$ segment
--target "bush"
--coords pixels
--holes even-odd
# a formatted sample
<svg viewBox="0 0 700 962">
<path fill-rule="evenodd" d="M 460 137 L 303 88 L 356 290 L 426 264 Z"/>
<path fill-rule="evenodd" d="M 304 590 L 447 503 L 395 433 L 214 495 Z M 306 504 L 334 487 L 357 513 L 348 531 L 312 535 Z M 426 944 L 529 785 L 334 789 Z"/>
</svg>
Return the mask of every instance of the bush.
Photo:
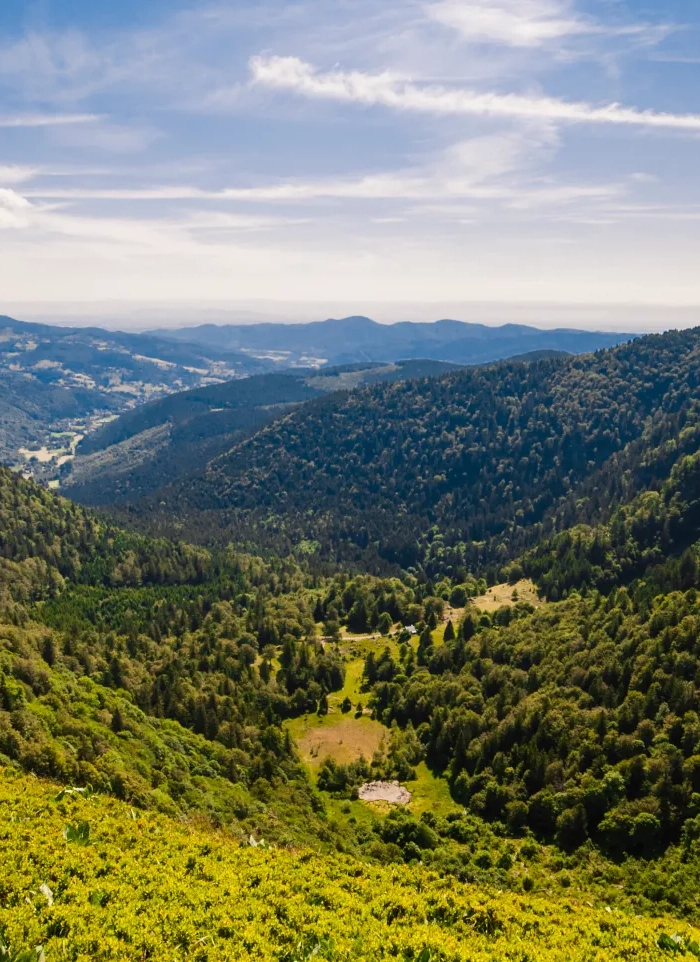
<svg viewBox="0 0 700 962">
<path fill-rule="evenodd" d="M 513 859 L 511 855 L 507 852 L 503 852 L 499 857 L 496 863 L 497 867 L 502 870 L 507 871 L 511 869 L 513 865 Z"/>
</svg>

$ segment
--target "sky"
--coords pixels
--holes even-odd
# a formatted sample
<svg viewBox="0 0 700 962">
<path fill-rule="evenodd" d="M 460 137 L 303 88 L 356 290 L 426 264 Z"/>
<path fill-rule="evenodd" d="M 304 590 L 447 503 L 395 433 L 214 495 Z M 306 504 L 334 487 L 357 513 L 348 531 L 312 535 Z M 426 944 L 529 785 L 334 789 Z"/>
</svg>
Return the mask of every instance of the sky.
<svg viewBox="0 0 700 962">
<path fill-rule="evenodd" d="M 48 320 L 69 318 L 136 326 L 213 320 L 307 320 L 363 312 L 382 320 L 425 320 L 445 316 L 496 323 L 510 320 L 643 330 L 700 324 L 700 7 L 695 0 L 234 0 L 182 4 L 175 0 L 37 0 L 0 3 L 0 313 Z"/>
</svg>

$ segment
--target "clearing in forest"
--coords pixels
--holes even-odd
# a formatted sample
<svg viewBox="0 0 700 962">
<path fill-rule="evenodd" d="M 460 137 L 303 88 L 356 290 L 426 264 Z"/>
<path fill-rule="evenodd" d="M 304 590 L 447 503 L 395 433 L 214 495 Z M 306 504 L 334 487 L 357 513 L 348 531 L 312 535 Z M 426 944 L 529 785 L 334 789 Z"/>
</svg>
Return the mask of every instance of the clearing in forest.
<svg viewBox="0 0 700 962">
<path fill-rule="evenodd" d="M 543 604 L 538 595 L 535 585 L 531 580 L 523 579 L 514 585 L 509 583 L 493 586 L 482 596 L 472 599 L 471 605 L 487 613 L 493 612 L 506 605 L 512 605 L 518 602 L 526 602 L 538 608 Z"/>
<path fill-rule="evenodd" d="M 331 757 L 339 763 L 347 764 L 362 757 L 370 761 L 388 733 L 386 727 L 366 716 L 357 719 L 352 715 L 331 714 L 322 718 L 312 715 L 296 719 L 289 726 L 296 741 L 303 761 L 313 770 L 318 769 L 325 758 Z"/>
</svg>

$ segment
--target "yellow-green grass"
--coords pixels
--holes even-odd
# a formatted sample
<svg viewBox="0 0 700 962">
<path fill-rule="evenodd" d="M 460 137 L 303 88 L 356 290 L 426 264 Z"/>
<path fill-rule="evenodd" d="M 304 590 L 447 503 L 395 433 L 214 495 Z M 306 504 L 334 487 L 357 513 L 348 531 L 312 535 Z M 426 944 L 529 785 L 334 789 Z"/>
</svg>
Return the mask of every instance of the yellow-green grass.
<svg viewBox="0 0 700 962">
<path fill-rule="evenodd" d="M 388 636 L 374 635 L 346 635 L 341 638 L 340 647 L 341 654 L 348 659 L 360 658 L 363 662 L 369 653 L 374 652 L 376 656 L 388 648 L 394 657 L 398 654 L 400 646 L 394 638 Z"/>
<path fill-rule="evenodd" d="M 352 713 L 342 714 L 338 711 L 326 716 L 307 715 L 287 722 L 288 727 L 297 744 L 302 759 L 313 775 L 317 771 L 324 759 L 331 757 L 339 763 L 347 764 L 362 757 L 370 761 L 388 734 L 387 729 L 378 722 L 365 715 L 356 719 Z"/>
<path fill-rule="evenodd" d="M 353 709 L 357 706 L 358 702 L 363 702 L 363 705 L 367 700 L 367 693 L 362 693 L 362 684 L 364 661 L 362 658 L 355 658 L 345 662 L 345 680 L 343 688 L 340 692 L 333 693 L 329 697 L 329 701 L 330 705 L 340 705 L 346 697 L 349 697 L 353 705 Z"/>
<path fill-rule="evenodd" d="M 441 962 L 661 962 L 670 956 L 657 946 L 661 935 L 678 933 L 686 945 L 700 939 L 700 932 L 669 917 L 651 920 L 613 909 L 598 909 L 572 898 L 504 893 L 464 884 L 421 867 L 370 865 L 345 856 L 243 846 L 224 834 L 150 813 L 136 812 L 127 805 L 107 797 L 57 799 L 58 787 L 0 768 L 0 930 L 13 955 L 43 944 L 47 962 L 185 962 L 292 962 L 313 959 L 340 962 L 420 960 Z M 63 838 L 68 825 L 78 829 L 71 833 L 84 844 Z M 680 950 L 674 958 L 692 958 Z"/>
<path fill-rule="evenodd" d="M 483 595 L 474 599 L 472 604 L 482 611 L 489 613 L 496 611 L 502 606 L 514 604 L 513 596 L 514 590 L 517 591 L 517 601 L 526 602 L 536 607 L 540 607 L 543 603 L 537 593 L 536 587 L 531 580 L 523 579 L 515 585 L 507 584 L 497 585 L 491 588 Z"/>
<path fill-rule="evenodd" d="M 411 794 L 410 811 L 417 816 L 427 811 L 443 816 L 460 808 L 451 797 L 448 784 L 445 779 L 433 774 L 423 761 L 416 768 L 417 779 L 405 783 L 406 788 Z"/>
<path fill-rule="evenodd" d="M 387 646 L 396 657 L 399 647 L 396 641 L 385 637 L 374 637 L 366 635 L 345 636 L 340 645 L 340 653 L 344 660 L 345 676 L 343 689 L 328 696 L 329 714 L 324 716 L 311 714 L 287 721 L 286 726 L 297 743 L 301 757 L 313 776 L 325 758 L 331 757 L 339 763 L 346 764 L 363 757 L 370 761 L 389 734 L 385 727 L 370 718 L 367 708 L 368 693 L 361 690 L 365 658 L 370 651 L 380 654 Z M 350 699 L 352 706 L 351 712 L 343 713 L 341 707 L 346 697 Z M 354 716 L 358 703 L 364 704 L 365 714 L 358 718 Z"/>
<path fill-rule="evenodd" d="M 341 826 L 349 820 L 353 821 L 357 828 L 362 828 L 371 831 L 377 820 L 377 814 L 382 814 L 377 811 L 374 804 L 370 804 L 357 800 L 340 799 L 330 796 L 325 799 L 326 809 L 329 820 Z"/>
</svg>

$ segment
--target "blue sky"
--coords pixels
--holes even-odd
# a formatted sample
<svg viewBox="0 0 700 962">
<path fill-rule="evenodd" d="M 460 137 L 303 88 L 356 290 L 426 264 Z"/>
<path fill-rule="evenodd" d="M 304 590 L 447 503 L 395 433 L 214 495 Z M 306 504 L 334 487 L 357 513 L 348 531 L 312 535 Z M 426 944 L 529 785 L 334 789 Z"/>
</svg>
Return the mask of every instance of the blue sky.
<svg viewBox="0 0 700 962">
<path fill-rule="evenodd" d="M 488 320 L 520 319 L 644 328 L 696 323 L 700 298 L 700 4 L 691 0 L 332 0 L 212 2 L 47 0 L 0 5 L 0 309 L 24 316 L 79 316 L 133 323 L 157 311 L 174 323 L 213 316 L 311 318 L 364 311 L 387 320 L 445 315 Z"/>
</svg>

